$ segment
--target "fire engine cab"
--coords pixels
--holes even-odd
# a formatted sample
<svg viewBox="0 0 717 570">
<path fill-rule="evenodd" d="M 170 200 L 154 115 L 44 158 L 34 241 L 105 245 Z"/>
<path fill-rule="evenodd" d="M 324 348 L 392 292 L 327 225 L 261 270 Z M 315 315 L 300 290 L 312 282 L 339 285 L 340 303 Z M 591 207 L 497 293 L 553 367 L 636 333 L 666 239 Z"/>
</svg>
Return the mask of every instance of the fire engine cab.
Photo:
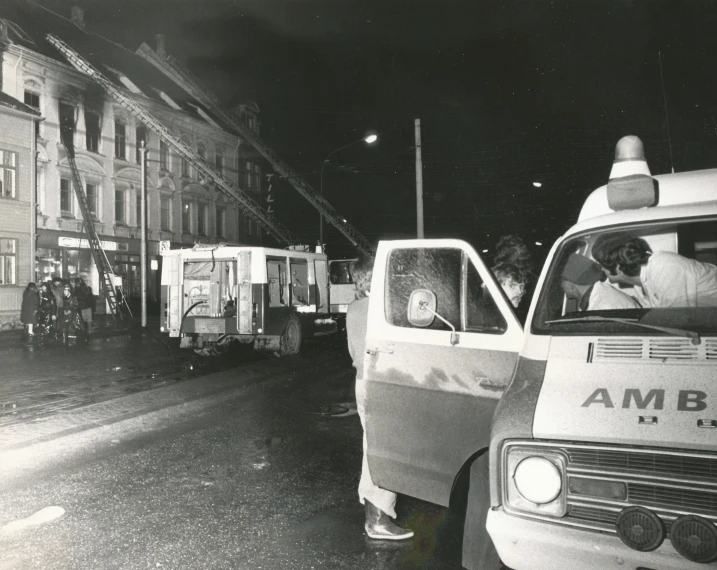
<svg viewBox="0 0 717 570">
<path fill-rule="evenodd" d="M 693 570 L 717 561 L 717 243 L 717 169 L 651 176 L 638 138 L 627 137 L 619 141 L 610 181 L 590 194 L 575 224 L 553 246 L 541 272 L 524 331 L 501 289 L 474 248 L 458 239 L 391 241 L 379 243 L 372 280 L 364 364 L 367 392 L 368 462 L 376 485 L 447 507 L 459 481 L 470 481 L 463 545 L 463 565 L 470 569 L 500 568 L 501 562 L 514 570 L 582 568 L 591 569 Z M 612 304 L 586 304 L 567 278 L 583 282 L 585 274 L 566 270 L 576 258 L 592 277 L 591 296 L 596 286 Z M 647 266 L 633 275 L 624 274 L 639 249 Z"/>
</svg>

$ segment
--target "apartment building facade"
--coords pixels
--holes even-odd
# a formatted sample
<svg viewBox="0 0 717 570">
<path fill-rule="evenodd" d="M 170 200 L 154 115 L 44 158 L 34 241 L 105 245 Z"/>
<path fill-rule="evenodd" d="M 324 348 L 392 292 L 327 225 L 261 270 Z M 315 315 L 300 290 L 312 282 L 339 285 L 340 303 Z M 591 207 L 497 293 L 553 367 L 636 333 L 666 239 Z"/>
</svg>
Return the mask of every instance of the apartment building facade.
<svg viewBox="0 0 717 570">
<path fill-rule="evenodd" d="M 0 330 L 21 328 L 20 313 L 23 292 L 28 283 L 33 280 L 34 250 L 32 211 L 34 207 L 35 187 L 35 124 L 40 118 L 37 111 L 14 98 L 0 92 Z"/>
<path fill-rule="evenodd" d="M 75 159 L 90 211 L 104 249 L 127 299 L 140 297 L 141 143 L 147 147 L 148 292 L 151 300 L 158 300 L 161 265 L 159 242 L 167 239 L 174 248 L 198 243 L 225 242 L 262 245 L 262 230 L 210 182 L 202 178 L 190 162 L 177 155 L 168 144 L 109 96 L 96 83 L 73 69 L 44 39 L 44 33 L 54 33 L 80 53 L 98 54 L 93 62 L 120 89 L 162 122 L 164 126 L 234 183 L 260 200 L 264 166 L 261 159 L 242 139 L 225 127 L 191 95 L 191 89 L 163 73 L 160 67 L 166 56 L 162 47 L 158 53 L 143 44 L 141 56 L 85 31 L 81 12 L 74 11 L 71 20 L 37 7 L 29 13 L 15 12 L 16 20 L 4 19 L 0 32 L 3 36 L 2 91 L 38 110 L 44 119 L 37 130 L 37 152 L 36 279 L 83 277 L 99 294 L 99 280 L 88 245 L 82 217 L 72 183 L 72 173 L 63 140 L 74 145 Z M 245 121 L 259 128 L 259 107 L 252 102 L 240 106 Z"/>
</svg>

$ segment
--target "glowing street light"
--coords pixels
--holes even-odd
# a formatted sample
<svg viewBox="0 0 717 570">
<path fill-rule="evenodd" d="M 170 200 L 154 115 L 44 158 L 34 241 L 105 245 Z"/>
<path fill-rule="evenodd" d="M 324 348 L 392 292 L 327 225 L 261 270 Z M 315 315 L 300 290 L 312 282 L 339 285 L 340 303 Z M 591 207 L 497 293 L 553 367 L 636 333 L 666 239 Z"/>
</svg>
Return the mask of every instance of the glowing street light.
<svg viewBox="0 0 717 570">
<path fill-rule="evenodd" d="M 535 181 L 532 183 L 534 187 L 538 188 L 542 187 L 542 183 L 538 181 Z"/>
</svg>

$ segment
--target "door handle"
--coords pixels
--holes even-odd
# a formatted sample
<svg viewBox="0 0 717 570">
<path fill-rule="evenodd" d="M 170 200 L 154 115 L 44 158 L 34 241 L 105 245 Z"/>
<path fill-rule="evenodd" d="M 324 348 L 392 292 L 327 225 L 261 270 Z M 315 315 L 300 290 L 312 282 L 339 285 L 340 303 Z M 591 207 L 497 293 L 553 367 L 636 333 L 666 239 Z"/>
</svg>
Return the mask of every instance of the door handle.
<svg viewBox="0 0 717 570">
<path fill-rule="evenodd" d="M 477 377 L 479 385 L 484 387 L 491 388 L 504 388 L 508 385 L 502 383 L 493 381 L 486 377 Z"/>
</svg>

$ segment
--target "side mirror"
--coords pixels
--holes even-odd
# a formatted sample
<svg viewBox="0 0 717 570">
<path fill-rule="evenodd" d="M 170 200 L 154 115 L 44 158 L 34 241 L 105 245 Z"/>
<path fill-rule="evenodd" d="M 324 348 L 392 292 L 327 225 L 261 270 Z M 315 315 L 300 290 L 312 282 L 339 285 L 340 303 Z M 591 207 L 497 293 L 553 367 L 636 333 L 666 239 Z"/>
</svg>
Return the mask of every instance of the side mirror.
<svg viewBox="0 0 717 570">
<path fill-rule="evenodd" d="M 437 305 L 436 295 L 432 291 L 425 289 L 415 289 L 410 296 L 407 311 L 407 317 L 409 322 L 412 326 L 424 328 L 429 326 L 433 323 L 435 312 Z"/>
</svg>

